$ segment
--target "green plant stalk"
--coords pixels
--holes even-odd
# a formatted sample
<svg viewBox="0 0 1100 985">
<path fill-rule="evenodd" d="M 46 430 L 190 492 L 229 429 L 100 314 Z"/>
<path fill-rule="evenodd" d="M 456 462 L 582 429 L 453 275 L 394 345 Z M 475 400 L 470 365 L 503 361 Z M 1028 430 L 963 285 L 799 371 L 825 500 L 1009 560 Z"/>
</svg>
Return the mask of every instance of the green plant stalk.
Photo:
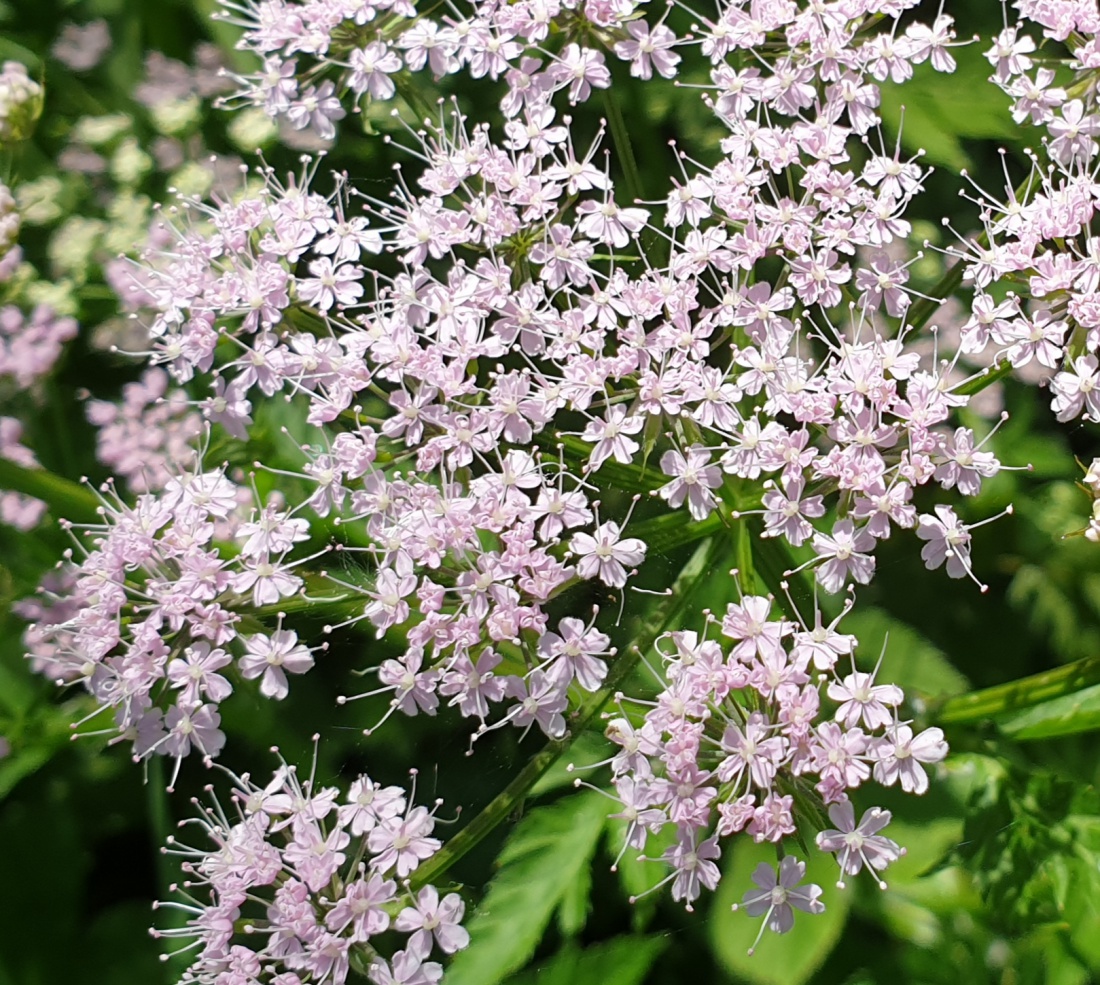
<svg viewBox="0 0 1100 985">
<path fill-rule="evenodd" d="M 609 90 L 605 90 L 603 97 L 604 106 L 612 139 L 624 173 L 628 191 L 634 200 L 641 200 L 643 196 L 643 185 L 628 133 L 618 100 L 611 95 Z"/>
<path fill-rule="evenodd" d="M 154 755 L 148 763 L 148 775 L 145 787 L 147 813 L 155 844 L 162 847 L 167 844 L 172 828 L 166 788 L 164 757 Z M 171 888 L 176 879 L 169 856 L 157 848 L 155 862 L 158 892 L 162 900 L 172 900 L 176 895 Z M 166 962 L 175 977 L 181 977 L 190 962 L 185 954 L 172 954 L 176 938 L 164 936 L 161 940 L 162 950 L 162 960 Z M 157 910 L 157 922 L 161 929 L 177 929 L 186 926 L 187 920 L 184 912 L 172 906 Z"/>
<path fill-rule="evenodd" d="M 1088 657 L 1063 667 L 1033 675 L 1012 682 L 949 698 L 930 709 L 930 719 L 937 724 L 960 724 L 978 722 L 1004 713 L 1034 706 L 1054 698 L 1069 694 L 1100 682 L 1100 657 Z"/>
<path fill-rule="evenodd" d="M 994 383 L 1011 374 L 1014 368 L 1009 361 L 1005 360 L 987 368 L 983 373 L 952 389 L 951 393 L 967 396 L 971 396 L 982 391 Z"/>
<path fill-rule="evenodd" d="M 452 865 L 475 847 L 514 811 L 537 781 L 592 723 L 655 641 L 683 611 L 695 588 L 712 576 L 717 561 L 730 545 L 720 537 L 715 537 L 701 544 L 675 581 L 670 594 L 662 599 L 637 632 L 635 645 L 619 655 L 611 667 L 603 688 L 595 694 L 572 715 L 569 728 L 564 737 L 547 743 L 482 811 L 438 852 L 414 872 L 410 881 L 413 891 L 436 881 Z"/>
<path fill-rule="evenodd" d="M 28 469 L 4 459 L 0 459 L 0 488 L 15 491 L 44 501 L 56 515 L 78 522 L 95 522 L 100 518 L 101 502 L 94 492 L 86 486 L 41 469 Z"/>
</svg>

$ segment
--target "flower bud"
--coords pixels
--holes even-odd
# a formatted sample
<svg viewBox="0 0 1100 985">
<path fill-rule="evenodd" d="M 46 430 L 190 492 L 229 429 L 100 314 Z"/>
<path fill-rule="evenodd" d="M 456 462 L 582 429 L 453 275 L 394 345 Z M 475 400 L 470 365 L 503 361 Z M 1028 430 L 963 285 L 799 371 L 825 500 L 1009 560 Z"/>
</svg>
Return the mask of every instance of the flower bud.
<svg viewBox="0 0 1100 985">
<path fill-rule="evenodd" d="M 16 244 L 20 227 L 20 217 L 15 200 L 9 188 L 0 182 L 0 257 L 4 256 Z"/>
<path fill-rule="evenodd" d="M 20 142 L 30 137 L 41 114 L 43 102 L 43 88 L 27 75 L 26 69 L 21 63 L 9 61 L 4 63 L 3 69 L 0 73 L 0 144 Z"/>
</svg>

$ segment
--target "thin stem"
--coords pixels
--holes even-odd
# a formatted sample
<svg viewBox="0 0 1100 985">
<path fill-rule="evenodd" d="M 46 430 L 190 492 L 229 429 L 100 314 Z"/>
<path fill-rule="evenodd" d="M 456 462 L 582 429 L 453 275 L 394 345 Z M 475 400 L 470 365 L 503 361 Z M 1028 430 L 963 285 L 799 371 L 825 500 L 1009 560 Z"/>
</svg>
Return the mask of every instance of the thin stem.
<svg viewBox="0 0 1100 985">
<path fill-rule="evenodd" d="M 164 756 L 152 756 L 148 765 L 149 772 L 145 783 L 146 805 L 154 842 L 158 846 L 166 845 L 172 829 L 166 786 Z M 177 878 L 168 855 L 157 849 L 155 863 L 159 899 L 171 900 L 175 895 L 170 888 Z M 166 907 L 158 910 L 157 922 L 162 929 L 178 929 L 186 926 L 187 917 L 174 907 Z M 171 956 L 174 937 L 163 937 L 162 941 L 165 957 L 175 977 L 180 977 L 189 963 L 185 956 Z"/>
<path fill-rule="evenodd" d="M 623 169 L 628 191 L 634 200 L 643 199 L 643 185 L 628 132 L 617 100 L 609 90 L 605 90 L 603 99 L 612 138 Z"/>
<path fill-rule="evenodd" d="M 989 367 L 980 375 L 952 389 L 953 394 L 971 396 L 978 393 L 1012 373 L 1014 367 L 1007 359 Z"/>
<path fill-rule="evenodd" d="M 922 328 L 940 306 L 940 298 L 950 298 L 962 283 L 966 257 L 959 257 L 945 273 L 941 279 L 929 292 L 929 297 L 920 299 L 911 306 L 908 312 L 907 324 L 914 329 Z M 1027 193 L 1032 179 L 1030 175 L 1013 191 L 1013 199 L 1017 201 Z M 988 231 L 983 231 L 974 244 L 981 249 L 987 249 L 989 245 Z"/>
<path fill-rule="evenodd" d="M 636 634 L 637 643 L 618 657 L 611 667 L 604 686 L 573 714 L 569 729 L 562 739 L 550 741 L 529 761 L 515 778 L 465 827 L 412 875 L 411 882 L 413 890 L 437 881 L 439 876 L 470 851 L 511 814 L 537 781 L 589 726 L 657 639 L 682 612 L 697 586 L 711 577 L 721 554 L 729 545 L 716 537 L 701 544 L 677 578 L 669 595 L 656 605 Z"/>
</svg>

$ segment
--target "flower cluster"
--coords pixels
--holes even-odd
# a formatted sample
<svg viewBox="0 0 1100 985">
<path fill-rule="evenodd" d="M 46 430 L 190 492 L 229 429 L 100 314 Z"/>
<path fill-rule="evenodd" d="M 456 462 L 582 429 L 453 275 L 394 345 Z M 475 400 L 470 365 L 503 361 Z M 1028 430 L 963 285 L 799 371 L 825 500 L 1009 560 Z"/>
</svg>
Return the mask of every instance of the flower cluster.
<svg viewBox="0 0 1100 985">
<path fill-rule="evenodd" d="M 1040 376 L 1050 384 L 1053 410 L 1059 420 L 1100 419 L 1100 242 L 1092 226 L 1100 198 L 1094 179 L 1100 124 L 1095 78 L 1100 62 L 1100 14 L 1087 4 L 1067 3 L 1054 5 L 1023 3 L 1021 13 L 1041 24 L 1047 38 L 1063 42 L 1073 32 L 1067 67 L 1076 79 L 1070 86 L 1059 84 L 1054 66 L 1035 63 L 1036 41 L 1016 24 L 1005 28 L 985 55 L 993 67 L 993 80 L 1012 100 L 1013 120 L 1044 132 L 1041 154 L 1033 153 L 1033 172 L 1017 190 L 1009 183 L 1002 197 L 979 189 L 978 203 L 983 209 L 984 240 L 966 240 L 954 251 L 965 265 L 965 281 L 974 288 L 973 312 L 963 328 L 962 348 L 967 354 L 992 353 L 995 359 L 1016 370 L 1037 365 Z"/>
<path fill-rule="evenodd" d="M 939 73 L 955 69 L 953 19 L 903 20 L 911 0 L 724 3 L 687 32 L 676 13 L 625 0 L 475 2 L 445 12 L 404 0 L 260 1 L 231 7 L 263 69 L 236 77 L 238 100 L 327 140 L 348 112 L 395 98 L 416 106 L 425 86 L 459 73 L 495 86 L 500 99 L 480 119 L 444 102 L 393 139 L 409 153 L 387 197 L 357 191 L 347 174 L 321 178 L 321 156 L 284 179 L 268 166 L 246 170 L 208 199 L 184 192 L 154 228 L 140 262 L 120 261 L 109 275 L 148 327 L 156 371 L 128 390 L 122 408 L 92 404 L 102 457 L 141 494 L 133 506 L 110 499 L 67 575 L 70 585 L 32 633 L 34 656 L 52 677 L 85 684 L 138 755 L 217 756 L 224 742 L 217 709 L 243 677 L 277 700 L 315 658 L 279 614 L 311 577 L 342 594 L 340 615 L 396 642 L 402 652 L 372 668 L 391 713 L 435 715 L 445 703 L 472 721 L 475 736 L 508 725 L 564 736 L 568 709 L 603 686 L 617 651 L 606 610 L 562 611 L 585 581 L 621 603 L 651 549 L 644 534 L 669 513 L 691 534 L 749 523 L 833 594 L 874 578 L 877 545 L 902 529 L 915 532 L 926 567 L 973 580 L 970 525 L 952 505 L 921 506 L 921 486 L 972 498 L 1004 466 L 957 414 L 988 379 L 958 379 L 959 356 L 937 352 L 923 331 L 939 302 L 911 285 L 909 204 L 923 191 L 927 169 L 886 146 L 879 129 L 882 82 L 904 83 L 923 62 Z M 890 814 L 873 807 L 857 824 L 848 793 L 870 778 L 918 794 L 947 749 L 937 728 L 917 733 L 902 713 L 903 692 L 850 665 L 855 641 L 831 625 L 802 626 L 774 612 L 770 597 L 746 595 L 720 619 L 725 644 L 676 627 L 663 636 L 666 687 L 643 715 L 613 719 L 615 785 L 635 848 L 672 824 L 672 895 L 690 904 L 717 881 L 721 838 L 739 834 L 774 843 L 816 823 L 803 805 L 827 805 L 833 825 L 816 838 L 846 875 L 881 870 L 903 850 L 880 833 Z M 1058 417 L 1100 416 L 1100 240 L 1090 235 L 1099 116 L 1089 80 L 1100 64 L 1096 39 L 1073 44 L 1081 91 L 1060 88 L 1028 58 L 1030 40 L 1008 27 L 987 56 L 1018 117 L 1046 126 L 1054 170 L 1037 169 L 1026 197 L 986 203 L 986 241 L 956 249 L 976 298 L 962 335 L 964 353 L 1064 369 L 1052 381 Z M 587 103 L 612 83 L 613 69 L 638 80 L 707 78 L 702 103 L 724 136 L 702 161 L 673 146 L 676 177 L 647 200 L 613 98 L 599 119 Z M 264 402 L 286 398 L 313 432 L 283 499 L 260 504 L 228 468 L 185 463 L 198 412 L 168 392 L 166 374 L 195 393 L 205 421 L 244 442 Z M 744 906 L 775 930 L 790 929 L 791 907 L 821 908 L 795 861 L 757 876 Z M 1083 3 L 1023 4 L 1055 38 L 1096 31 Z M 328 885 L 343 859 L 315 885 L 299 869 L 294 905 L 327 927 Z M 374 976 L 381 981 L 433 980 L 421 939 Z M 341 923 L 307 969 L 317 981 L 348 965 Z M 180 112 L 192 93 L 165 83 L 142 97 Z M 255 809 L 238 826 L 295 835 L 296 826 Z M 323 527 L 340 538 L 305 558 L 290 554 Z M 1027 281 L 1033 304 L 999 289 L 1004 277 Z M 333 571 L 346 551 L 363 559 L 356 578 Z M 271 968 L 242 950 L 243 982 Z M 268 628 L 244 634 L 238 625 L 247 611 Z M 231 825 L 212 813 L 209 826 L 224 841 Z"/>
<path fill-rule="evenodd" d="M 1100 543 L 1100 459 L 1094 459 L 1088 468 L 1080 485 L 1093 497 L 1092 512 L 1088 526 L 1081 532 L 1089 540 L 1095 543 Z"/>
<path fill-rule="evenodd" d="M 905 696 L 899 686 L 875 683 L 875 674 L 856 671 L 853 655 L 856 639 L 837 630 L 837 622 L 803 627 L 774 614 L 770 598 L 747 595 L 727 609 L 719 625 L 728 647 L 690 631 L 674 631 L 665 636 L 664 672 L 667 684 L 636 725 L 627 714 L 612 719 L 606 733 L 620 749 L 612 760 L 615 787 L 624 808 L 616 815 L 629 821 L 626 844 L 639 850 L 668 824 L 674 827 L 677 840 L 662 856 L 671 866 L 672 897 L 691 905 L 704 888 L 716 888 L 721 839 L 744 832 L 758 842 L 777 842 L 799 830 L 797 816 L 813 799 L 833 806 L 829 815 L 838 828 L 821 832 L 816 843 L 821 850 L 836 853 L 843 875 L 856 875 L 865 865 L 876 872 L 898 858 L 902 849 L 876 833 L 890 821 L 889 813 L 874 807 L 856 827 L 848 794 L 869 779 L 921 795 L 929 785 L 924 766 L 942 760 L 948 751 L 940 728 L 917 733 L 897 715 Z"/>
<path fill-rule="evenodd" d="M 185 927 L 154 931 L 154 936 L 189 940 L 181 951 L 197 951 L 181 982 L 199 985 L 258 985 L 259 981 L 290 985 L 343 985 L 352 969 L 365 972 L 376 985 L 439 981 L 443 966 L 430 959 L 434 951 L 450 955 L 466 946 L 470 937 L 461 925 L 465 907 L 457 893 L 443 896 L 430 884 L 413 893 L 409 881 L 418 867 L 441 847 L 433 835 L 434 811 L 414 804 L 415 784 L 411 796 L 398 786 L 385 786 L 359 775 L 343 798 L 337 787 L 318 787 L 284 764 L 265 787 L 254 784 L 247 774 L 236 778 L 229 812 L 216 801 L 180 827 L 197 827 L 204 837 L 195 847 L 173 837 L 166 851 L 182 858 L 186 880 L 177 888 L 185 900 L 158 904 L 186 913 Z M 378 952 L 380 936 L 394 949 L 385 958 Z"/>
<path fill-rule="evenodd" d="M 46 504 L 40 500 L 7 489 L 0 496 L 0 522 L 20 530 L 30 530 L 37 526 L 45 512 Z M 23 425 L 16 417 L 0 416 L 0 457 L 25 468 L 37 467 L 38 463 L 34 453 L 22 443 Z"/>
<path fill-rule="evenodd" d="M 575 147 L 559 105 L 589 98 L 604 54 L 568 44 L 545 68 L 498 72 L 508 90 L 501 102 L 505 139 L 457 114 L 414 134 L 426 166 L 412 185 L 398 185 L 391 203 L 369 199 L 358 216 L 343 178 L 326 197 L 310 188 L 311 171 L 284 186 L 266 172 L 266 190 L 215 209 L 192 209 L 198 222 L 181 236 L 173 261 L 160 266 L 153 327 L 163 359 L 182 380 L 212 367 L 218 332 L 231 331 L 244 352 L 217 370 L 239 388 L 307 393 L 313 422 L 348 427 L 348 411 L 367 387 L 388 395 L 382 426 L 358 419 L 353 443 L 415 452 L 418 472 L 439 471 L 445 489 L 455 471 L 473 467 L 495 483 L 514 484 L 501 465 L 520 452 L 531 490 L 551 484 L 525 445 L 552 421 L 590 446 L 569 464 L 575 474 L 595 473 L 606 461 L 635 464 L 647 453 L 637 435 L 667 433 L 672 446 L 659 459 L 668 481 L 658 493 L 698 521 L 727 508 L 735 480 L 769 480 L 761 502 L 766 535 L 812 546 L 819 581 L 829 592 L 873 577 L 875 544 L 896 529 L 918 526 L 913 489 L 930 481 L 972 496 L 1001 465 L 968 428 L 942 428 L 968 398 L 912 346 L 908 264 L 886 250 L 909 234 L 905 206 L 923 187 L 920 165 L 885 153 L 855 156 L 850 149 L 877 125 L 878 80 L 904 79 L 921 60 L 950 72 L 951 21 L 942 15 L 932 30 L 910 25 L 903 38 L 861 33 L 863 9 L 823 21 L 781 4 L 753 31 L 714 23 L 700 45 L 717 88 L 712 111 L 728 130 L 722 162 L 707 170 L 685 159 L 659 225 L 649 209 L 616 203 L 611 175 L 594 163 L 603 133 L 585 150 Z M 265 52 L 309 50 L 322 59 L 331 41 L 410 13 L 357 6 L 335 24 L 309 21 L 317 10 L 265 4 L 244 44 Z M 440 41 L 441 66 L 481 75 L 477 44 L 514 67 L 545 37 L 538 27 L 528 39 L 519 11 L 484 4 L 460 33 L 462 45 Z M 688 41 L 614 11 L 585 9 L 602 39 L 642 75 L 652 53 Z M 731 57 L 782 29 L 791 53 L 781 64 L 733 72 Z M 826 507 L 814 488 L 836 489 L 852 506 L 829 530 L 813 526 Z M 667 259 L 637 268 L 616 253 L 640 248 L 646 238 L 663 237 Z M 384 251 L 394 254 L 402 271 L 371 283 L 361 258 Z M 568 36 L 575 12 L 564 8 L 548 17 Z M 786 286 L 774 286 L 761 270 L 779 261 Z M 287 86 L 297 85 L 290 60 L 277 69 Z M 299 350 L 323 350 L 303 373 Z M 796 181 L 805 191 L 797 200 L 777 190 Z M 475 369 L 488 360 L 502 360 L 496 373 Z M 309 98 L 316 114 L 332 96 Z M 433 34 L 425 17 L 409 30 Z M 819 91 L 805 81 L 819 75 L 827 84 Z M 659 64 L 675 75 L 672 56 Z"/>
<path fill-rule="evenodd" d="M 77 322 L 71 317 L 58 315 L 47 305 L 38 305 L 28 318 L 17 306 L 7 305 L 0 309 L 0 376 L 9 377 L 19 389 L 25 389 L 50 372 L 59 358 L 65 344 L 75 337 L 78 330 Z"/>
<path fill-rule="evenodd" d="M 8 144 L 26 140 L 32 133 L 42 110 L 43 93 L 42 87 L 28 76 L 25 66 L 17 61 L 5 61 L 0 72 L 0 144 Z"/>
<path fill-rule="evenodd" d="M 11 191 L 7 186 L 0 183 L 0 282 L 7 282 L 22 259 L 22 251 L 16 246 L 21 224 L 21 218 Z"/>
<path fill-rule="evenodd" d="M 192 445 L 202 433 L 202 421 L 182 389 L 169 389 L 169 375 L 158 367 L 149 367 L 140 380 L 124 385 L 121 403 L 97 400 L 90 401 L 87 407 L 88 420 L 97 427 L 97 457 L 134 492 L 141 493 L 163 488 L 171 479 L 180 465 L 193 457 Z"/>
<path fill-rule="evenodd" d="M 104 496 L 103 525 L 88 527 L 86 555 L 69 569 L 67 591 L 54 606 L 42 608 L 41 621 L 30 628 L 31 655 L 45 674 L 64 683 L 81 682 L 113 716 L 116 740 L 130 740 L 137 758 L 159 753 L 180 760 L 193 751 L 208 758 L 218 755 L 224 743 L 217 707 L 234 689 L 222 671 L 232 664 L 243 679 L 259 679 L 261 693 L 278 700 L 288 694 L 287 674 L 301 673 L 313 666 L 313 649 L 300 642 L 295 631 L 279 627 L 271 632 L 241 633 L 238 628 L 241 607 L 256 614 L 297 593 L 304 585 L 286 555 L 308 536 L 308 524 L 272 503 L 246 513 L 253 494 L 218 470 L 175 474 L 158 495 L 144 494 L 131 506 Z"/>
</svg>

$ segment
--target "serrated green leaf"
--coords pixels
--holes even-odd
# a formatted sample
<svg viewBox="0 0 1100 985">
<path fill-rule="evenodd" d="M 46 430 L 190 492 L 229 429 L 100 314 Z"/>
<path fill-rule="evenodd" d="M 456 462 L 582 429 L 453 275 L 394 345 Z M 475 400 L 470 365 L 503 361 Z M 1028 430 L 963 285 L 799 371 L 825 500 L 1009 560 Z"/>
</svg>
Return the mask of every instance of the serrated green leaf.
<svg viewBox="0 0 1100 985">
<path fill-rule="evenodd" d="M 572 795 L 549 806 L 533 809 L 514 830 L 499 855 L 499 868 L 485 897 L 466 926 L 472 939 L 469 948 L 459 953 L 447 973 L 448 985 L 495 985 L 530 960 L 554 911 L 589 866 L 605 824 L 609 808 L 601 795 L 589 792 Z"/>
<path fill-rule="evenodd" d="M 766 929 L 753 955 L 747 954 L 760 930 L 762 918 L 752 918 L 742 911 L 731 911 L 731 905 L 742 901 L 745 892 L 755 888 L 750 876 L 760 862 L 775 866 L 776 860 L 775 847 L 740 838 L 735 842 L 730 860 L 715 896 L 709 928 L 713 951 L 726 970 L 756 985 L 802 985 L 824 962 L 839 938 L 847 918 L 851 896 L 836 887 L 839 870 L 831 856 L 815 852 L 808 861 L 804 883 L 816 883 L 822 887 L 821 901 L 825 904 L 825 913 L 813 915 L 795 911 L 794 928 L 783 936 Z"/>
<path fill-rule="evenodd" d="M 1100 685 L 1094 685 L 1071 694 L 1062 696 L 999 719 L 998 724 L 1005 733 L 1019 740 L 1048 738 L 1079 733 L 1100 728 Z"/>
<path fill-rule="evenodd" d="M 969 685 L 965 677 L 955 668 L 946 655 L 909 625 L 874 607 L 856 609 L 841 622 L 840 630 L 857 636 L 859 643 L 857 654 L 861 666 L 873 667 L 886 643 L 879 680 L 890 682 L 927 697 L 948 696 L 966 691 Z"/>
<path fill-rule="evenodd" d="M 566 947 L 546 962 L 508 980 L 507 985 L 639 985 L 654 962 L 667 945 L 668 937 L 632 936 L 619 937 L 587 948 Z"/>
<path fill-rule="evenodd" d="M 1035 630 L 1048 638 L 1056 651 L 1064 660 L 1092 656 L 1100 646 L 1100 635 L 1090 620 L 1083 618 L 1085 614 L 1076 595 L 1077 586 L 1072 567 L 1049 564 L 1023 564 L 1017 571 L 1008 589 L 1007 598 L 1010 604 L 1024 612 Z M 1079 508 L 1078 494 L 1065 483 L 1063 490 L 1075 499 L 1074 508 Z M 1076 527 L 1084 524 L 1079 518 L 1084 510 L 1068 521 Z"/>
</svg>

